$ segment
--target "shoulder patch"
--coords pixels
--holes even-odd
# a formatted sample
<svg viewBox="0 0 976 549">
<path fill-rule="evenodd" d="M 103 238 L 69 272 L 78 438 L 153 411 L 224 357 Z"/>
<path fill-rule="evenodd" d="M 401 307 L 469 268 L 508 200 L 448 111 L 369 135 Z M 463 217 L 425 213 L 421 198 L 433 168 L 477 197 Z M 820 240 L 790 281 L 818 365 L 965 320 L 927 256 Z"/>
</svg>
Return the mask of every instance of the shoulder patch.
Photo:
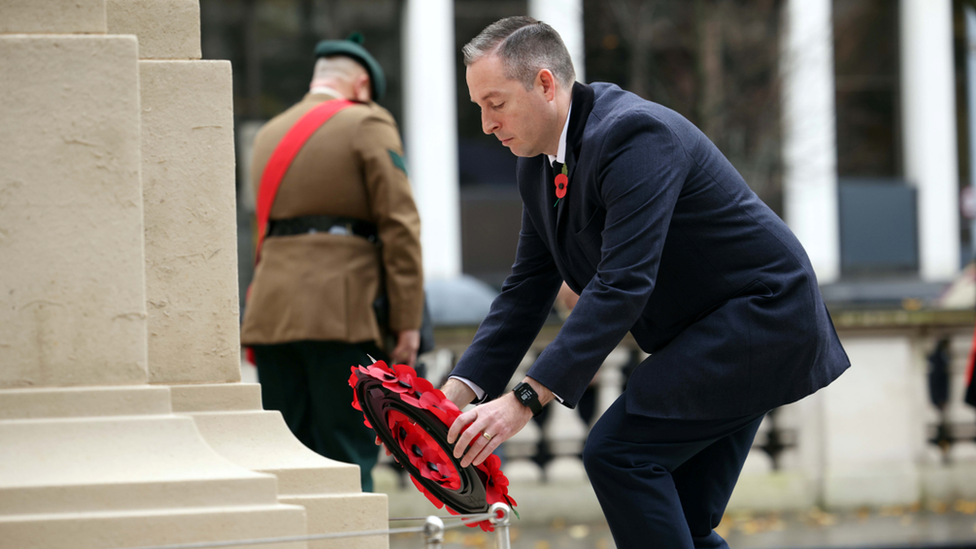
<svg viewBox="0 0 976 549">
<path fill-rule="evenodd" d="M 406 174 L 408 173 L 406 164 L 405 160 L 402 156 L 392 149 L 388 149 L 388 152 L 394 165 Z"/>
</svg>

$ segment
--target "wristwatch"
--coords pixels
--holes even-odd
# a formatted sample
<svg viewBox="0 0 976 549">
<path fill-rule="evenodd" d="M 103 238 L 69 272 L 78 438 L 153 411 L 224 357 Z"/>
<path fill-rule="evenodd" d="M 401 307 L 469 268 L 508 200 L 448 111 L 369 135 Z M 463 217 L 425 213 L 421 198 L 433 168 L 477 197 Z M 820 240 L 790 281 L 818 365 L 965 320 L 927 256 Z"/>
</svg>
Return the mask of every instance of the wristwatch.
<svg viewBox="0 0 976 549">
<path fill-rule="evenodd" d="M 514 387 L 513 391 L 518 401 L 523 405 L 529 408 L 532 412 L 534 417 L 542 411 L 542 405 L 539 400 L 538 395 L 531 385 L 525 382 L 521 382 Z"/>
</svg>

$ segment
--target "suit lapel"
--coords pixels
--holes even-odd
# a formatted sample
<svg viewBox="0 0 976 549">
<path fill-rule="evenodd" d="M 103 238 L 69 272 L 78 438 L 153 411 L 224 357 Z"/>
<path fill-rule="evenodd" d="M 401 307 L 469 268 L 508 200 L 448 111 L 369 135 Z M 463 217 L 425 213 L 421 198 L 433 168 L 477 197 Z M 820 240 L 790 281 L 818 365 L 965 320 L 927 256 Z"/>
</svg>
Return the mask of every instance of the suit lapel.
<svg viewBox="0 0 976 549">
<path fill-rule="evenodd" d="M 558 222 L 558 207 L 552 207 L 555 200 L 554 189 L 554 182 L 555 172 L 553 168 L 549 163 L 548 158 L 541 156 L 542 162 L 543 196 L 542 201 L 543 207 L 546 211 L 547 226 L 552 230 L 550 236 L 555 243 L 556 229 Z"/>
<path fill-rule="evenodd" d="M 581 199 L 572 197 L 580 194 L 580 184 L 574 177 L 579 158 L 582 150 L 583 137 L 586 121 L 593 107 L 595 93 L 590 86 L 578 82 L 573 84 L 572 97 L 572 106 L 567 134 L 566 153 L 565 161 L 568 168 L 569 183 L 566 195 L 555 207 L 556 213 L 555 217 L 556 235 L 562 235 L 562 225 L 566 216 L 563 212 L 569 208 L 571 202 L 576 202 Z M 553 180 L 555 175 L 550 166 L 548 170 L 549 176 L 548 184 L 550 188 L 554 188 Z M 554 196 L 554 190 L 546 194 Z M 548 165 L 548 161 L 544 160 L 544 164 Z"/>
</svg>

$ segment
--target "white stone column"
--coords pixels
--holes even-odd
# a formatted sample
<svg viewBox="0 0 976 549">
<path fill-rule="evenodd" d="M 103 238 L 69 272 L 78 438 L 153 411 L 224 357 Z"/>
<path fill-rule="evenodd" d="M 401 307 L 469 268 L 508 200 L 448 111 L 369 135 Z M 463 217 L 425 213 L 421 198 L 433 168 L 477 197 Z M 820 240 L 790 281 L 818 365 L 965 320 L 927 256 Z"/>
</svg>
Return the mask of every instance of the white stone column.
<svg viewBox="0 0 976 549">
<path fill-rule="evenodd" d="M 421 237 L 425 276 L 427 280 L 459 277 L 461 272 L 460 214 L 458 180 L 457 106 L 453 0 L 407 0 L 404 7 L 403 38 L 404 112 L 404 141 L 410 177 L 422 223 Z"/>
<path fill-rule="evenodd" d="M 918 188 L 918 217 L 920 268 L 922 278 L 931 282 L 951 279 L 959 271 L 959 193 L 953 52 L 952 0 L 900 0 L 901 42 L 901 75 L 904 163 L 904 177 Z"/>
<path fill-rule="evenodd" d="M 582 0 L 529 0 L 529 15 L 552 26 L 561 36 L 572 58 L 578 81 L 585 82 L 585 56 Z"/>
<path fill-rule="evenodd" d="M 784 214 L 785 220 L 803 245 L 821 283 L 835 282 L 840 276 L 840 249 L 838 212 L 835 96 L 831 10 L 831 0 L 788 0 L 786 10 L 786 29 L 781 58 L 781 72 L 783 83 L 783 100 Z"/>
</svg>

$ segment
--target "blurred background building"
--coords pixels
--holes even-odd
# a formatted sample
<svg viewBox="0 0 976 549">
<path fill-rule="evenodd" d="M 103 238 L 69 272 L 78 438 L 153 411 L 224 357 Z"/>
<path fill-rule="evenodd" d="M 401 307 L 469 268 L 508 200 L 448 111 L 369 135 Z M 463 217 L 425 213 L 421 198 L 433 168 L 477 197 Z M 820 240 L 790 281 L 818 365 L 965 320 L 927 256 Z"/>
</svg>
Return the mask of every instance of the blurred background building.
<svg viewBox="0 0 976 549">
<path fill-rule="evenodd" d="M 514 259 L 520 208 L 514 180 L 515 158 L 492 137 L 481 134 L 478 108 L 469 102 L 459 49 L 485 25 L 507 15 L 528 13 L 552 23 L 565 36 L 583 81 L 609 81 L 670 107 L 692 120 L 721 148 L 761 198 L 789 223 L 808 249 L 830 302 L 901 304 L 904 297 L 934 300 L 972 257 L 972 210 L 969 94 L 976 90 L 967 71 L 973 30 L 966 23 L 974 4 L 967 0 L 749 0 L 571 0 L 201 0 L 204 57 L 233 61 L 241 200 L 241 266 L 250 264 L 249 231 L 253 202 L 247 187 L 249 142 L 256 127 L 300 98 L 307 90 L 315 41 L 360 31 L 390 77 L 389 93 L 383 103 L 400 122 L 424 221 L 425 263 L 433 281 L 465 274 L 497 288 Z M 242 267 L 242 284 L 251 274 Z"/>
</svg>

